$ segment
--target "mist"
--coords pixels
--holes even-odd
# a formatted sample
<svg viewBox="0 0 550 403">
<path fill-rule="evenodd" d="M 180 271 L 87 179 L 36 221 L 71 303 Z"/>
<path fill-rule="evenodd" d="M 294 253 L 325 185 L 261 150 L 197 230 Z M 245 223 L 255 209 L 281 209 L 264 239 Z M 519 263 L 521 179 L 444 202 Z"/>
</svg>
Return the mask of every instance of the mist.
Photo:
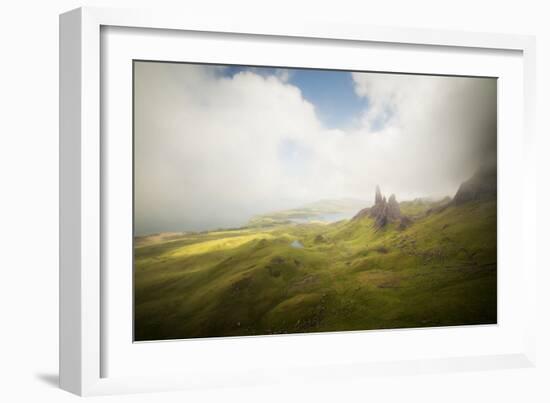
<svg viewBox="0 0 550 403">
<path fill-rule="evenodd" d="M 385 194 L 394 193 L 399 201 L 415 198 L 453 196 L 460 184 L 467 179 L 482 165 L 496 164 L 497 118 L 497 79 L 367 73 L 352 73 L 354 96 L 365 101 L 366 106 L 349 125 L 341 128 L 326 128 L 314 103 L 307 100 L 298 86 L 291 84 L 292 69 L 266 73 L 257 68 L 231 75 L 223 75 L 224 67 L 173 63 L 136 62 L 134 72 L 134 171 L 135 235 L 167 231 L 192 231 L 243 226 L 253 215 L 290 208 L 323 199 L 355 198 L 368 201 L 373 199 L 375 186 L 379 184 Z"/>
</svg>

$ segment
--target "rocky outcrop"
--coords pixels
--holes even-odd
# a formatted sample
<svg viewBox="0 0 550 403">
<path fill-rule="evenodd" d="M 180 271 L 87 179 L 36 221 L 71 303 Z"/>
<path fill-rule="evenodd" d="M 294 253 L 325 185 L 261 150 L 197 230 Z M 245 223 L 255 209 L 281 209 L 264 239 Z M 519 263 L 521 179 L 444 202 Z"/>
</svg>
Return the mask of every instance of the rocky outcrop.
<svg viewBox="0 0 550 403">
<path fill-rule="evenodd" d="M 375 205 L 378 205 L 383 202 L 383 197 L 381 193 L 380 187 L 377 184 L 375 194 Z"/>
<path fill-rule="evenodd" d="M 368 216 L 373 219 L 374 219 L 376 228 L 381 228 L 394 221 L 401 221 L 401 214 L 399 205 L 394 194 L 392 194 L 388 200 L 382 194 L 378 185 L 375 194 L 375 202 L 373 206 L 369 208 L 366 208 L 357 213 L 353 219 L 356 220 Z"/>
<path fill-rule="evenodd" d="M 385 210 L 387 206 L 386 198 L 382 196 L 379 186 L 376 186 L 375 200 L 375 204 L 372 206 L 368 212 L 369 216 L 373 218 L 383 215 Z"/>
<path fill-rule="evenodd" d="M 461 205 L 465 203 L 472 202 L 490 200 L 496 200 L 497 194 L 497 170 L 494 164 L 479 168 L 471 178 L 461 184 L 453 199 L 448 197 L 436 202 L 428 202 L 432 205 L 422 214 L 427 215 L 441 212 L 454 205 Z M 389 223 L 395 222 L 398 229 L 403 230 L 413 224 L 413 218 L 401 214 L 400 207 L 395 195 L 393 194 L 387 199 L 382 193 L 379 186 L 376 186 L 375 197 L 375 201 L 373 206 L 361 210 L 354 216 L 352 220 L 359 220 L 365 217 L 369 217 L 373 219 L 377 229 L 383 228 Z"/>
<path fill-rule="evenodd" d="M 394 194 L 392 194 L 388 200 L 387 209 L 387 214 L 390 221 L 392 221 L 397 220 L 401 218 L 401 214 L 399 205 Z"/>
<path fill-rule="evenodd" d="M 412 219 L 406 216 L 402 216 L 400 219 L 400 222 L 398 228 L 401 230 L 403 230 L 410 226 L 412 223 L 413 222 Z"/>
<path fill-rule="evenodd" d="M 453 204 L 460 205 L 472 201 L 480 201 L 496 199 L 497 195 L 497 173 L 496 166 L 481 168 L 469 179 L 461 184 L 457 192 L 452 201 Z"/>
</svg>

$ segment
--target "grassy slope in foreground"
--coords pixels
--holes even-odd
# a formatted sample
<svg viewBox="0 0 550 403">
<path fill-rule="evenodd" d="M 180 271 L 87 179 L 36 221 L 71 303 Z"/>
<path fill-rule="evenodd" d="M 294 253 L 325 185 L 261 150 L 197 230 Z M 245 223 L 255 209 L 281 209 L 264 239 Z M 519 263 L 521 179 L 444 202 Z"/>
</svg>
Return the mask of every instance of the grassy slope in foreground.
<svg viewBox="0 0 550 403">
<path fill-rule="evenodd" d="M 485 201 L 456 206 L 419 218 L 407 229 L 399 230 L 393 225 L 376 231 L 370 218 L 327 225 L 317 224 L 285 225 L 272 227 L 182 235 L 178 238 L 137 247 L 135 251 L 135 340 L 146 340 L 307 332 L 354 330 L 496 323 L 496 201 Z M 292 240 L 299 240 L 305 247 L 292 248 Z"/>
</svg>

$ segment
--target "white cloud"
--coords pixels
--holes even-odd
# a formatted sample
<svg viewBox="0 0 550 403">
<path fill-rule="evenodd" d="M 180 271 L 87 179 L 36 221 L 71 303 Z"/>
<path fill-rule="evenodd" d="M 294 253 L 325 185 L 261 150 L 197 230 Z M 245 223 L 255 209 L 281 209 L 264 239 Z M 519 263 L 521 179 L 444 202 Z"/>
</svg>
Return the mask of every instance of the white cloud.
<svg viewBox="0 0 550 403">
<path fill-rule="evenodd" d="M 491 80 L 365 74 L 353 74 L 357 94 L 369 99 L 369 108 L 362 117 L 360 126 L 348 131 L 325 129 L 315 113 L 314 106 L 303 98 L 299 89 L 288 82 L 289 76 L 283 69 L 270 76 L 263 76 L 254 72 L 242 72 L 232 77 L 222 77 L 211 67 L 162 63 L 137 63 L 136 68 L 135 129 L 136 229 L 139 233 L 242 225 L 253 214 L 293 206 L 323 198 L 355 197 L 370 199 L 377 182 L 386 191 L 395 192 L 399 199 L 413 196 L 450 193 L 471 173 L 485 149 L 492 145 L 494 135 L 496 84 Z M 386 118 L 379 115 L 391 111 Z"/>
<path fill-rule="evenodd" d="M 437 76 L 422 76 L 386 74 L 353 73 L 357 94 L 369 98 L 370 107 L 363 116 L 363 126 L 358 130 L 366 141 L 363 146 L 370 149 L 372 167 L 383 167 L 383 172 L 379 175 L 381 184 L 388 183 L 396 192 L 404 194 L 439 194 L 451 192 L 485 160 L 495 161 L 496 154 L 496 80 Z M 381 120 L 379 116 L 389 110 L 391 115 L 379 133 L 372 123 Z"/>
</svg>

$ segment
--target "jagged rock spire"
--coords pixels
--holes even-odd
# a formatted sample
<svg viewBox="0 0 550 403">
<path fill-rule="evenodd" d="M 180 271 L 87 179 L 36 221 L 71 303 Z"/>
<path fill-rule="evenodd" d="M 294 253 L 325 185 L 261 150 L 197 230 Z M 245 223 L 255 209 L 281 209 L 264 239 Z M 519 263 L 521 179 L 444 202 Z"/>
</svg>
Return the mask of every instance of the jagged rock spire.
<svg viewBox="0 0 550 403">
<path fill-rule="evenodd" d="M 376 189 L 375 198 L 375 202 L 374 206 L 370 209 L 370 211 L 369 215 L 374 218 L 383 214 L 385 207 L 387 203 L 385 198 L 382 194 L 379 186 L 377 184 Z"/>
<path fill-rule="evenodd" d="M 387 199 L 382 194 L 379 186 L 377 184 L 375 194 L 375 203 L 372 207 L 361 210 L 353 219 L 359 219 L 367 215 L 374 219 L 376 228 L 381 228 L 390 222 L 400 220 L 401 216 L 399 205 L 394 194 L 393 194 Z"/>
<path fill-rule="evenodd" d="M 400 220 L 401 216 L 399 205 L 394 194 L 392 194 L 387 200 L 385 196 L 381 196 L 381 201 L 375 204 L 371 210 L 370 216 L 375 219 L 375 221 L 377 228 L 381 228 L 392 221 Z M 378 197 L 379 188 L 377 188 L 377 195 Z"/>
<path fill-rule="evenodd" d="M 382 201 L 382 196 L 381 191 L 379 186 L 377 184 L 376 188 L 375 199 L 375 205 L 378 204 L 380 204 Z"/>
<path fill-rule="evenodd" d="M 401 214 L 399 205 L 394 194 L 392 194 L 389 199 L 388 202 L 387 211 L 387 215 L 389 220 L 396 220 L 400 218 L 401 218 Z"/>
</svg>

